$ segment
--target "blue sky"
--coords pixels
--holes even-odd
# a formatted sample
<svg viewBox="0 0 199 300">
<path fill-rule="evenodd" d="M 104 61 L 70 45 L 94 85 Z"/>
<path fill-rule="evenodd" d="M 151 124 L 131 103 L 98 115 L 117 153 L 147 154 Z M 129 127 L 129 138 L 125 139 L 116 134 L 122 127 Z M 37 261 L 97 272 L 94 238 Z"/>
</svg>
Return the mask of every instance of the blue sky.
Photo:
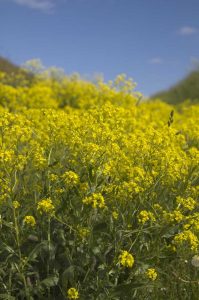
<svg viewBox="0 0 199 300">
<path fill-rule="evenodd" d="M 137 89 L 148 96 L 159 90 L 167 88 L 186 75 L 195 61 L 199 60 L 199 0 L 0 0 L 0 55 L 4 56 L 19 64 L 29 59 L 40 58 L 44 65 L 62 67 L 68 75 L 76 71 L 85 76 L 90 76 L 103 73 L 105 80 L 114 79 L 119 73 L 125 73 L 137 82 Z"/>
</svg>

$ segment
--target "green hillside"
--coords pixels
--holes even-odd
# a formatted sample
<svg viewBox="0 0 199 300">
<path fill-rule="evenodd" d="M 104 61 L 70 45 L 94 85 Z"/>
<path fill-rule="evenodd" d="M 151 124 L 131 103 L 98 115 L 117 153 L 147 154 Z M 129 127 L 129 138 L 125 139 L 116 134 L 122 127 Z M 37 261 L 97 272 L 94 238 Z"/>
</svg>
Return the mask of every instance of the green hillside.
<svg viewBox="0 0 199 300">
<path fill-rule="evenodd" d="M 4 73 L 4 76 L 0 78 L 3 82 L 13 86 L 22 85 L 26 85 L 32 81 L 33 75 L 24 70 L 9 60 L 0 56 L 0 73 Z"/>
<path fill-rule="evenodd" d="M 0 57 L 0 72 L 4 72 L 9 74 L 16 73 L 14 74 L 21 72 L 21 69 L 13 63 L 7 59 L 6 59 L 2 57 Z"/>
<path fill-rule="evenodd" d="M 169 89 L 155 94 L 151 97 L 152 99 L 159 98 L 164 101 L 171 104 L 178 104 L 188 99 L 192 102 L 198 102 L 199 100 L 199 70 L 195 70 L 188 74 L 186 78 L 185 78 Z"/>
</svg>

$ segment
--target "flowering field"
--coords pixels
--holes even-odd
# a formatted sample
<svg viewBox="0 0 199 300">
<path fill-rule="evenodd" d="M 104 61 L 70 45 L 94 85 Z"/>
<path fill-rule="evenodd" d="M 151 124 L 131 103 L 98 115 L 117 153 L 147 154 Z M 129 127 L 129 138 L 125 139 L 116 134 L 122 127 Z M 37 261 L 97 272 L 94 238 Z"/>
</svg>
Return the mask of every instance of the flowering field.
<svg viewBox="0 0 199 300">
<path fill-rule="evenodd" d="M 0 299 L 69 299 L 92 300 L 167 299 L 198 299 L 199 291 L 199 202 L 199 105 L 189 103 L 174 107 L 160 101 L 142 102 L 139 94 L 134 93 L 134 84 L 122 75 L 118 76 L 115 81 L 105 84 L 101 79 L 93 83 L 82 80 L 77 76 L 66 77 L 54 70 L 50 70 L 30 78 L 0 74 L 0 214 Z"/>
</svg>

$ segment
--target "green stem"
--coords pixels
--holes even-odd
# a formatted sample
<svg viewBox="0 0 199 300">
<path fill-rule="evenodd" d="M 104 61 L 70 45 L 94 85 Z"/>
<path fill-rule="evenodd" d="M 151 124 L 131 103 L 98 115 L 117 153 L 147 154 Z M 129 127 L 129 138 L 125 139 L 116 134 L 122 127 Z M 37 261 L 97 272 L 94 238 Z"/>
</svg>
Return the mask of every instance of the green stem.
<svg viewBox="0 0 199 300">
<path fill-rule="evenodd" d="M 73 228 L 71 228 L 73 227 L 69 225 L 63 221 L 58 218 L 59 217 L 53 216 L 54 218 L 55 219 L 62 224 L 66 226 L 72 231 L 76 232 L 77 231 Z"/>
<path fill-rule="evenodd" d="M 142 231 L 143 227 L 143 226 L 142 224 L 141 230 L 139 230 L 137 235 L 135 239 L 131 245 L 128 251 L 130 252 L 132 248 L 138 239 L 138 238 L 140 235 Z"/>
<path fill-rule="evenodd" d="M 29 295 L 27 286 L 26 279 L 24 275 L 23 270 L 21 270 L 21 266 L 23 262 L 22 261 L 22 257 L 20 245 L 20 239 L 19 228 L 16 214 L 16 210 L 17 209 L 13 208 L 14 221 L 16 237 L 16 241 L 18 252 L 19 257 L 20 261 L 20 265 L 19 270 L 21 276 L 23 280 L 25 290 L 26 298 L 29 299 Z"/>
<path fill-rule="evenodd" d="M 47 235 L 48 245 L 48 249 L 49 255 L 47 265 L 47 279 L 49 276 L 50 272 L 50 268 L 51 252 L 50 247 L 51 241 L 50 226 L 50 215 L 48 218 L 48 230 Z M 48 288 L 48 297 L 50 300 L 50 288 Z"/>
</svg>

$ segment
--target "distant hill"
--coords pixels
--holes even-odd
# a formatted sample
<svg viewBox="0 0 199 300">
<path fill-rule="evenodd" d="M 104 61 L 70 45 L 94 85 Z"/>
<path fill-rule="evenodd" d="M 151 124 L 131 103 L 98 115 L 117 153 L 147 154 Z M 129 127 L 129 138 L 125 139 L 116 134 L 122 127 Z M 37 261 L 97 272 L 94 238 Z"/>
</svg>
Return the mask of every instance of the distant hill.
<svg viewBox="0 0 199 300">
<path fill-rule="evenodd" d="M 193 71 L 189 74 L 185 78 L 169 89 L 165 91 L 159 92 L 151 96 L 151 100 L 152 99 L 158 98 L 170 104 L 179 104 L 184 101 L 188 99 L 192 102 L 199 102 L 199 69 Z"/>
<path fill-rule="evenodd" d="M 0 57 L 0 71 L 3 72 L 10 74 L 14 73 L 17 74 L 15 73 L 19 73 L 23 70 L 19 69 L 21 68 L 19 67 L 7 59 L 6 59 L 2 57 Z"/>
<path fill-rule="evenodd" d="M 2 72 L 6 74 L 6 76 L 4 79 L 4 83 L 6 83 L 15 86 L 19 84 L 21 84 L 21 79 L 23 78 L 27 84 L 31 82 L 34 76 L 28 72 L 24 70 L 20 67 L 15 64 L 9 60 L 0 56 L 0 72 Z"/>
</svg>

